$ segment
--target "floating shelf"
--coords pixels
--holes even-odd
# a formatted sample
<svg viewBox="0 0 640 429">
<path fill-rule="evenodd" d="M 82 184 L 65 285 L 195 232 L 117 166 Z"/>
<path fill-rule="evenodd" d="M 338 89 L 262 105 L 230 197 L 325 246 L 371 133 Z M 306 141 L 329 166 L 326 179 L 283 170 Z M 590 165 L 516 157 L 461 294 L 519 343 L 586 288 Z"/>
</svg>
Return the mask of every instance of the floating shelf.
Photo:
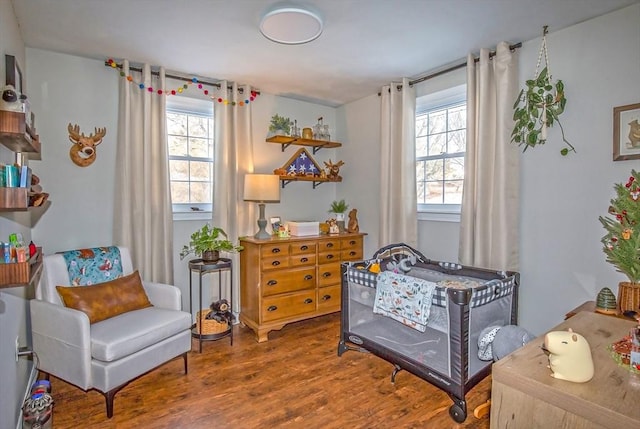
<svg viewBox="0 0 640 429">
<path fill-rule="evenodd" d="M 325 141 L 317 140 L 305 139 L 296 137 L 286 136 L 277 135 L 266 139 L 266 142 L 279 144 L 283 145 L 281 149 L 283 153 L 288 146 L 293 145 L 312 147 L 314 155 L 318 151 L 323 148 L 337 148 L 342 146 L 342 144 L 338 142 Z"/>
<path fill-rule="evenodd" d="M 304 181 L 313 183 L 313 189 L 314 189 L 321 184 L 327 182 L 331 182 L 335 183 L 343 181 L 341 177 L 337 180 L 331 180 L 331 179 L 312 176 L 284 176 L 279 176 L 283 188 L 291 182 L 296 181 Z"/>
<path fill-rule="evenodd" d="M 42 268 L 42 248 L 38 248 L 36 254 L 26 262 L 18 263 L 0 264 L 0 288 L 6 288 L 20 286 L 26 286 L 32 283 L 40 273 Z"/>
<path fill-rule="evenodd" d="M 41 146 L 39 137 L 31 128 L 27 126 L 24 113 L 0 110 L 0 143 L 15 152 L 19 152 L 39 154 L 41 150 Z"/>
</svg>

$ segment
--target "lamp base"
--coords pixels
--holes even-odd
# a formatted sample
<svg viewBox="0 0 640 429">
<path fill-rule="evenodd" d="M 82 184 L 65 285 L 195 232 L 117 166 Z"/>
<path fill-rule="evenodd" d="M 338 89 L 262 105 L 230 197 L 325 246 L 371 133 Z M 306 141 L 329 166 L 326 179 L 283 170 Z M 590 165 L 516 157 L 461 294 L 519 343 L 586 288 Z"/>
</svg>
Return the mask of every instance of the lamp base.
<svg viewBox="0 0 640 429">
<path fill-rule="evenodd" d="M 254 236 L 254 238 L 259 239 L 267 239 L 272 236 L 266 231 L 266 227 L 267 223 L 265 216 L 265 203 L 259 203 L 259 218 L 257 222 L 259 230 Z"/>
</svg>

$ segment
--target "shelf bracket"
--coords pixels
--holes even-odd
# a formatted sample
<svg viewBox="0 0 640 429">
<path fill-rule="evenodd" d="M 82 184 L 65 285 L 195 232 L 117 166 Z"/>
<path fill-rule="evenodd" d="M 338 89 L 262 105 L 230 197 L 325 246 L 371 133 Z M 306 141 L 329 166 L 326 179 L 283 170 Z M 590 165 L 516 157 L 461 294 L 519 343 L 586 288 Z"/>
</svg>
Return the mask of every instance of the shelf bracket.
<svg viewBox="0 0 640 429">
<path fill-rule="evenodd" d="M 284 189 L 286 185 L 287 185 L 293 181 L 291 180 L 282 180 L 281 178 L 281 187 Z"/>
<path fill-rule="evenodd" d="M 281 148 L 281 152 L 285 152 L 285 150 L 293 143 L 291 142 L 289 143 L 282 143 Z"/>
<path fill-rule="evenodd" d="M 325 147 L 325 145 L 320 145 L 322 146 L 314 146 L 312 149 L 313 154 L 315 154 L 321 149 Z"/>
<path fill-rule="evenodd" d="M 313 189 L 315 189 L 324 182 L 316 181 L 311 182 L 313 183 Z"/>
</svg>

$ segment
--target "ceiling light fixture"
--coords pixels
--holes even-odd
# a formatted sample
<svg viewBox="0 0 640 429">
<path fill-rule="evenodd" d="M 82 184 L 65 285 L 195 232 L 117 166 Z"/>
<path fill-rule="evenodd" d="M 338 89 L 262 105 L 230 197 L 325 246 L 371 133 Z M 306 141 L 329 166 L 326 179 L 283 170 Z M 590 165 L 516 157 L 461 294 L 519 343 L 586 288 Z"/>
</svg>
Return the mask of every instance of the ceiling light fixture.
<svg viewBox="0 0 640 429">
<path fill-rule="evenodd" d="M 263 17 L 260 23 L 260 30 L 263 35 L 270 40 L 279 43 L 292 45 L 308 43 L 319 37 L 323 30 L 323 23 L 321 17 L 317 13 L 298 6 L 277 6 L 266 13 Z"/>
</svg>

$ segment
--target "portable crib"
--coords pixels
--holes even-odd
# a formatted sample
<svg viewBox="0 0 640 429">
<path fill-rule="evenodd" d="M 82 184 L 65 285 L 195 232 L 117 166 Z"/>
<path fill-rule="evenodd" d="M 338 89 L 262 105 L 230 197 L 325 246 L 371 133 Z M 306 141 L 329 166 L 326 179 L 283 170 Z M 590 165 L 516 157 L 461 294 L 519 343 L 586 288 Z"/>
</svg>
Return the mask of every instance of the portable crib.
<svg viewBox="0 0 640 429">
<path fill-rule="evenodd" d="M 341 333 L 338 348 L 339 357 L 347 350 L 368 351 L 393 364 L 394 368 L 391 377 L 392 384 L 398 372 L 403 368 L 446 392 L 454 402 L 449 411 L 451 417 L 461 424 L 467 417 L 465 394 L 490 373 L 492 362 L 480 360 L 478 356 L 478 338 L 485 327 L 517 324 L 517 297 L 519 274 L 515 272 L 500 272 L 429 260 L 416 250 L 404 244 L 395 244 L 379 249 L 371 260 L 356 262 L 346 262 L 342 264 L 342 304 Z M 391 269 L 410 277 L 423 279 L 437 284 L 432 296 L 430 312 L 424 333 L 385 315 L 373 313 L 378 274 L 370 269 L 375 263 L 382 272 Z"/>
</svg>

